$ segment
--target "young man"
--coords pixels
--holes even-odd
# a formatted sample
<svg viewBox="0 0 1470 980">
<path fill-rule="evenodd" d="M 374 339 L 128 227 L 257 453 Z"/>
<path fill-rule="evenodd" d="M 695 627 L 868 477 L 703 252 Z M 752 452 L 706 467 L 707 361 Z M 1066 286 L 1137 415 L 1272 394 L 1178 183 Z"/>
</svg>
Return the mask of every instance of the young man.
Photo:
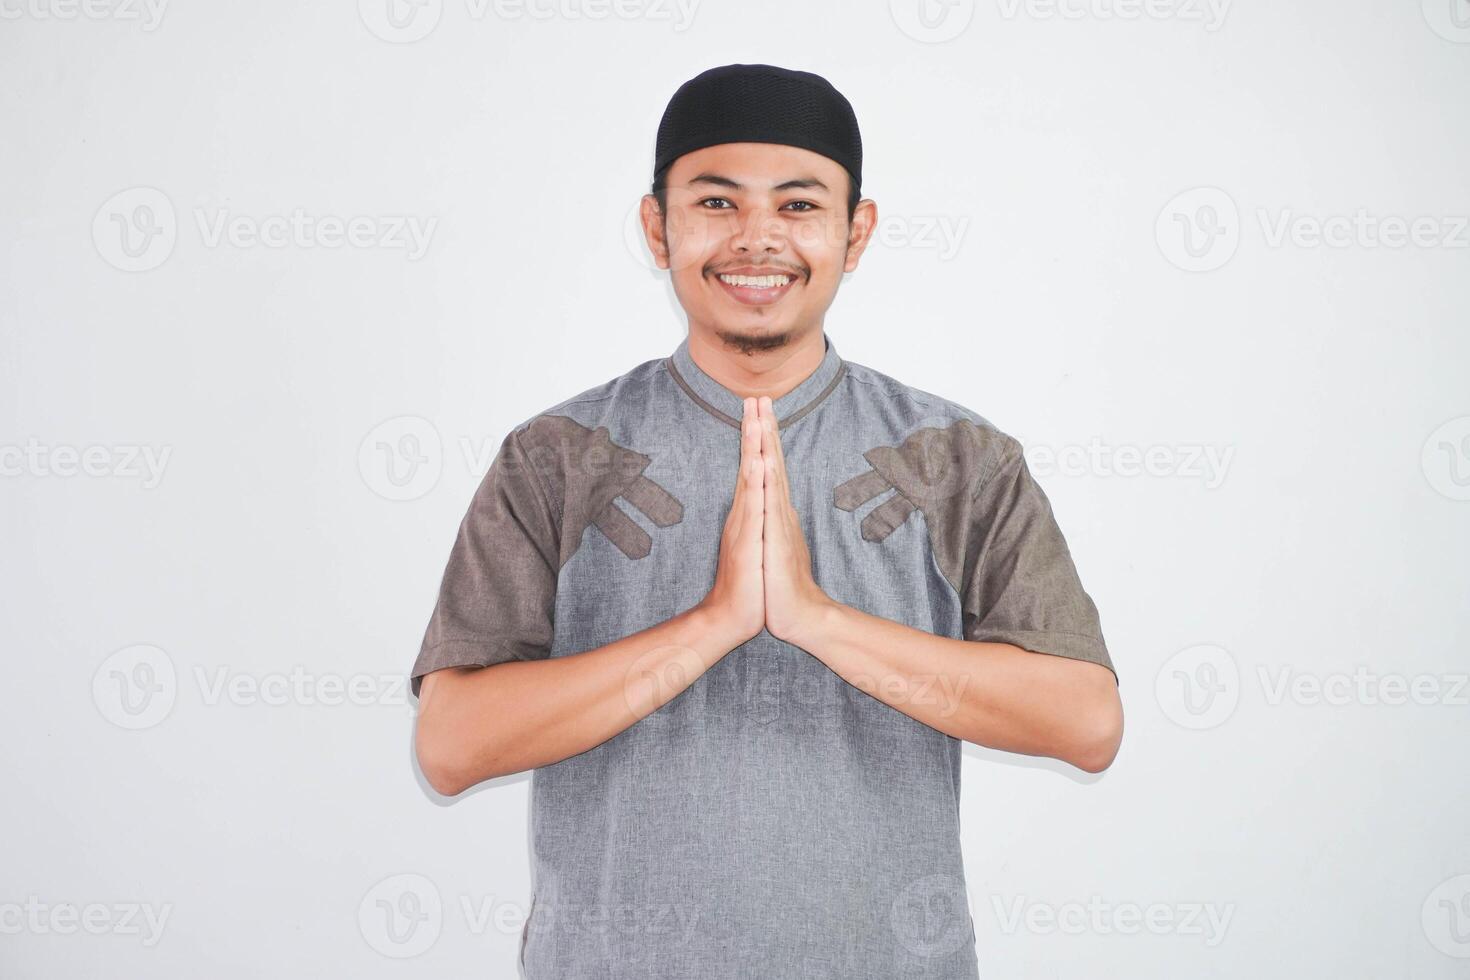
<svg viewBox="0 0 1470 980">
<path fill-rule="evenodd" d="M 642 228 L 688 316 L 688 337 L 672 352 L 533 416 L 507 433 L 456 538 L 411 682 L 421 702 L 416 754 L 432 786 L 451 795 L 492 777 L 532 769 L 533 901 L 521 942 L 528 978 L 975 978 L 977 963 L 962 870 L 958 805 L 961 740 L 1101 771 L 1114 759 L 1123 729 L 1116 679 L 1094 604 L 1082 587 L 1061 532 L 1015 441 L 969 409 L 839 357 L 823 325 L 843 273 L 855 270 L 876 224 L 876 205 L 860 198 L 861 140 L 851 105 L 820 76 L 763 65 L 730 65 L 700 74 L 675 93 L 657 133 L 654 192 L 642 200 Z"/>
</svg>

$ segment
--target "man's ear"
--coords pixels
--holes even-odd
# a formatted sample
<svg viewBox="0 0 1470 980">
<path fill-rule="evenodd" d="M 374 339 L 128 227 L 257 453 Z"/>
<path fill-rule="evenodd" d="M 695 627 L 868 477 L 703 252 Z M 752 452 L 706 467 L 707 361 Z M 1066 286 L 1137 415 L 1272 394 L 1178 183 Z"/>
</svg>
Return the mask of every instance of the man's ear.
<svg viewBox="0 0 1470 980">
<path fill-rule="evenodd" d="M 843 272 L 847 273 L 854 272 L 876 228 L 878 218 L 876 204 L 873 200 L 865 198 L 858 202 L 849 228 L 846 254 Z"/>
<path fill-rule="evenodd" d="M 640 201 L 640 221 L 645 236 L 645 240 L 658 268 L 670 269 L 668 245 L 666 238 L 666 224 L 658 206 L 657 198 L 651 194 L 645 194 Z"/>
</svg>

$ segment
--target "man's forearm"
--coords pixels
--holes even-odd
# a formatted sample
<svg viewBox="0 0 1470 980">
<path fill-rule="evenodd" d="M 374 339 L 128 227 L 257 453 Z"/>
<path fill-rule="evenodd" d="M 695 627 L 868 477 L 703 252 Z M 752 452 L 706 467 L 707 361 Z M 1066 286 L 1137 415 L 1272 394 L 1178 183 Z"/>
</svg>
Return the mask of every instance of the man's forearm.
<svg viewBox="0 0 1470 980">
<path fill-rule="evenodd" d="M 1108 767 L 1117 753 L 1122 733 L 1122 710 L 1113 673 L 1104 666 L 1061 656 L 1033 653 L 1010 644 L 961 640 L 929 633 L 835 602 L 816 607 L 791 642 L 814 656 L 847 681 L 877 699 L 946 734 L 987 747 L 1029 755 L 1055 757 L 1092 773 Z"/>
<path fill-rule="evenodd" d="M 551 764 L 593 748 L 618 734 L 680 693 L 741 641 L 714 614 L 696 606 L 660 624 L 597 648 L 573 655 L 528 661 L 513 661 L 482 668 L 451 668 L 424 677 L 416 741 L 420 766 L 438 791 L 452 796 L 484 780 Z"/>
</svg>

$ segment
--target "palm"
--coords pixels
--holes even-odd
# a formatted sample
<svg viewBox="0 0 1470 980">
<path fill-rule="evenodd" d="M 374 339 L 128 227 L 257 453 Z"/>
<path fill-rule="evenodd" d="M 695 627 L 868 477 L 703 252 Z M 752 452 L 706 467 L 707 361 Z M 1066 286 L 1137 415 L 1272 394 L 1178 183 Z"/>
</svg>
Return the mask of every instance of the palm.
<svg viewBox="0 0 1470 980">
<path fill-rule="evenodd" d="M 826 598 L 812 578 L 810 555 L 797 513 L 792 505 L 783 452 L 778 432 L 778 425 L 767 398 L 762 398 L 759 403 L 764 471 L 764 533 L 762 538 L 765 618 L 766 628 L 777 638 L 790 639 L 809 616 L 811 607 Z"/>
</svg>

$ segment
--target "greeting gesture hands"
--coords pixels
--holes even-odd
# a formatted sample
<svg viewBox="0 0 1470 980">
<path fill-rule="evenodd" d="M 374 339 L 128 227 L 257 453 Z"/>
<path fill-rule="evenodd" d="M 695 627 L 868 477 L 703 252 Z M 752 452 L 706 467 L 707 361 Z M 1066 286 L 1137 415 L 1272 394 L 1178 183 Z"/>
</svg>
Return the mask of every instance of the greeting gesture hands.
<svg viewBox="0 0 1470 980">
<path fill-rule="evenodd" d="M 763 497 L 764 470 L 762 458 L 762 439 L 754 398 L 745 398 L 741 430 L 740 462 L 734 497 L 722 534 L 714 584 L 701 606 L 706 609 L 720 630 L 729 630 L 735 646 L 759 633 L 764 626 L 764 594 L 762 573 Z"/>
<path fill-rule="evenodd" d="M 764 575 L 765 627 L 774 637 L 799 645 L 795 639 L 823 605 L 830 604 L 831 600 L 812 578 L 810 554 L 797 512 L 792 504 L 785 460 L 776 417 L 769 396 L 758 399 L 758 415 L 761 433 L 761 454 L 764 465 L 764 521 L 762 570 Z"/>
<path fill-rule="evenodd" d="M 795 639 L 822 607 L 833 603 L 812 578 L 810 553 L 792 502 L 777 420 L 769 397 L 744 398 L 739 475 L 732 504 L 722 535 L 715 583 L 702 605 L 742 643 L 766 628 L 774 637 L 799 645 Z"/>
</svg>

